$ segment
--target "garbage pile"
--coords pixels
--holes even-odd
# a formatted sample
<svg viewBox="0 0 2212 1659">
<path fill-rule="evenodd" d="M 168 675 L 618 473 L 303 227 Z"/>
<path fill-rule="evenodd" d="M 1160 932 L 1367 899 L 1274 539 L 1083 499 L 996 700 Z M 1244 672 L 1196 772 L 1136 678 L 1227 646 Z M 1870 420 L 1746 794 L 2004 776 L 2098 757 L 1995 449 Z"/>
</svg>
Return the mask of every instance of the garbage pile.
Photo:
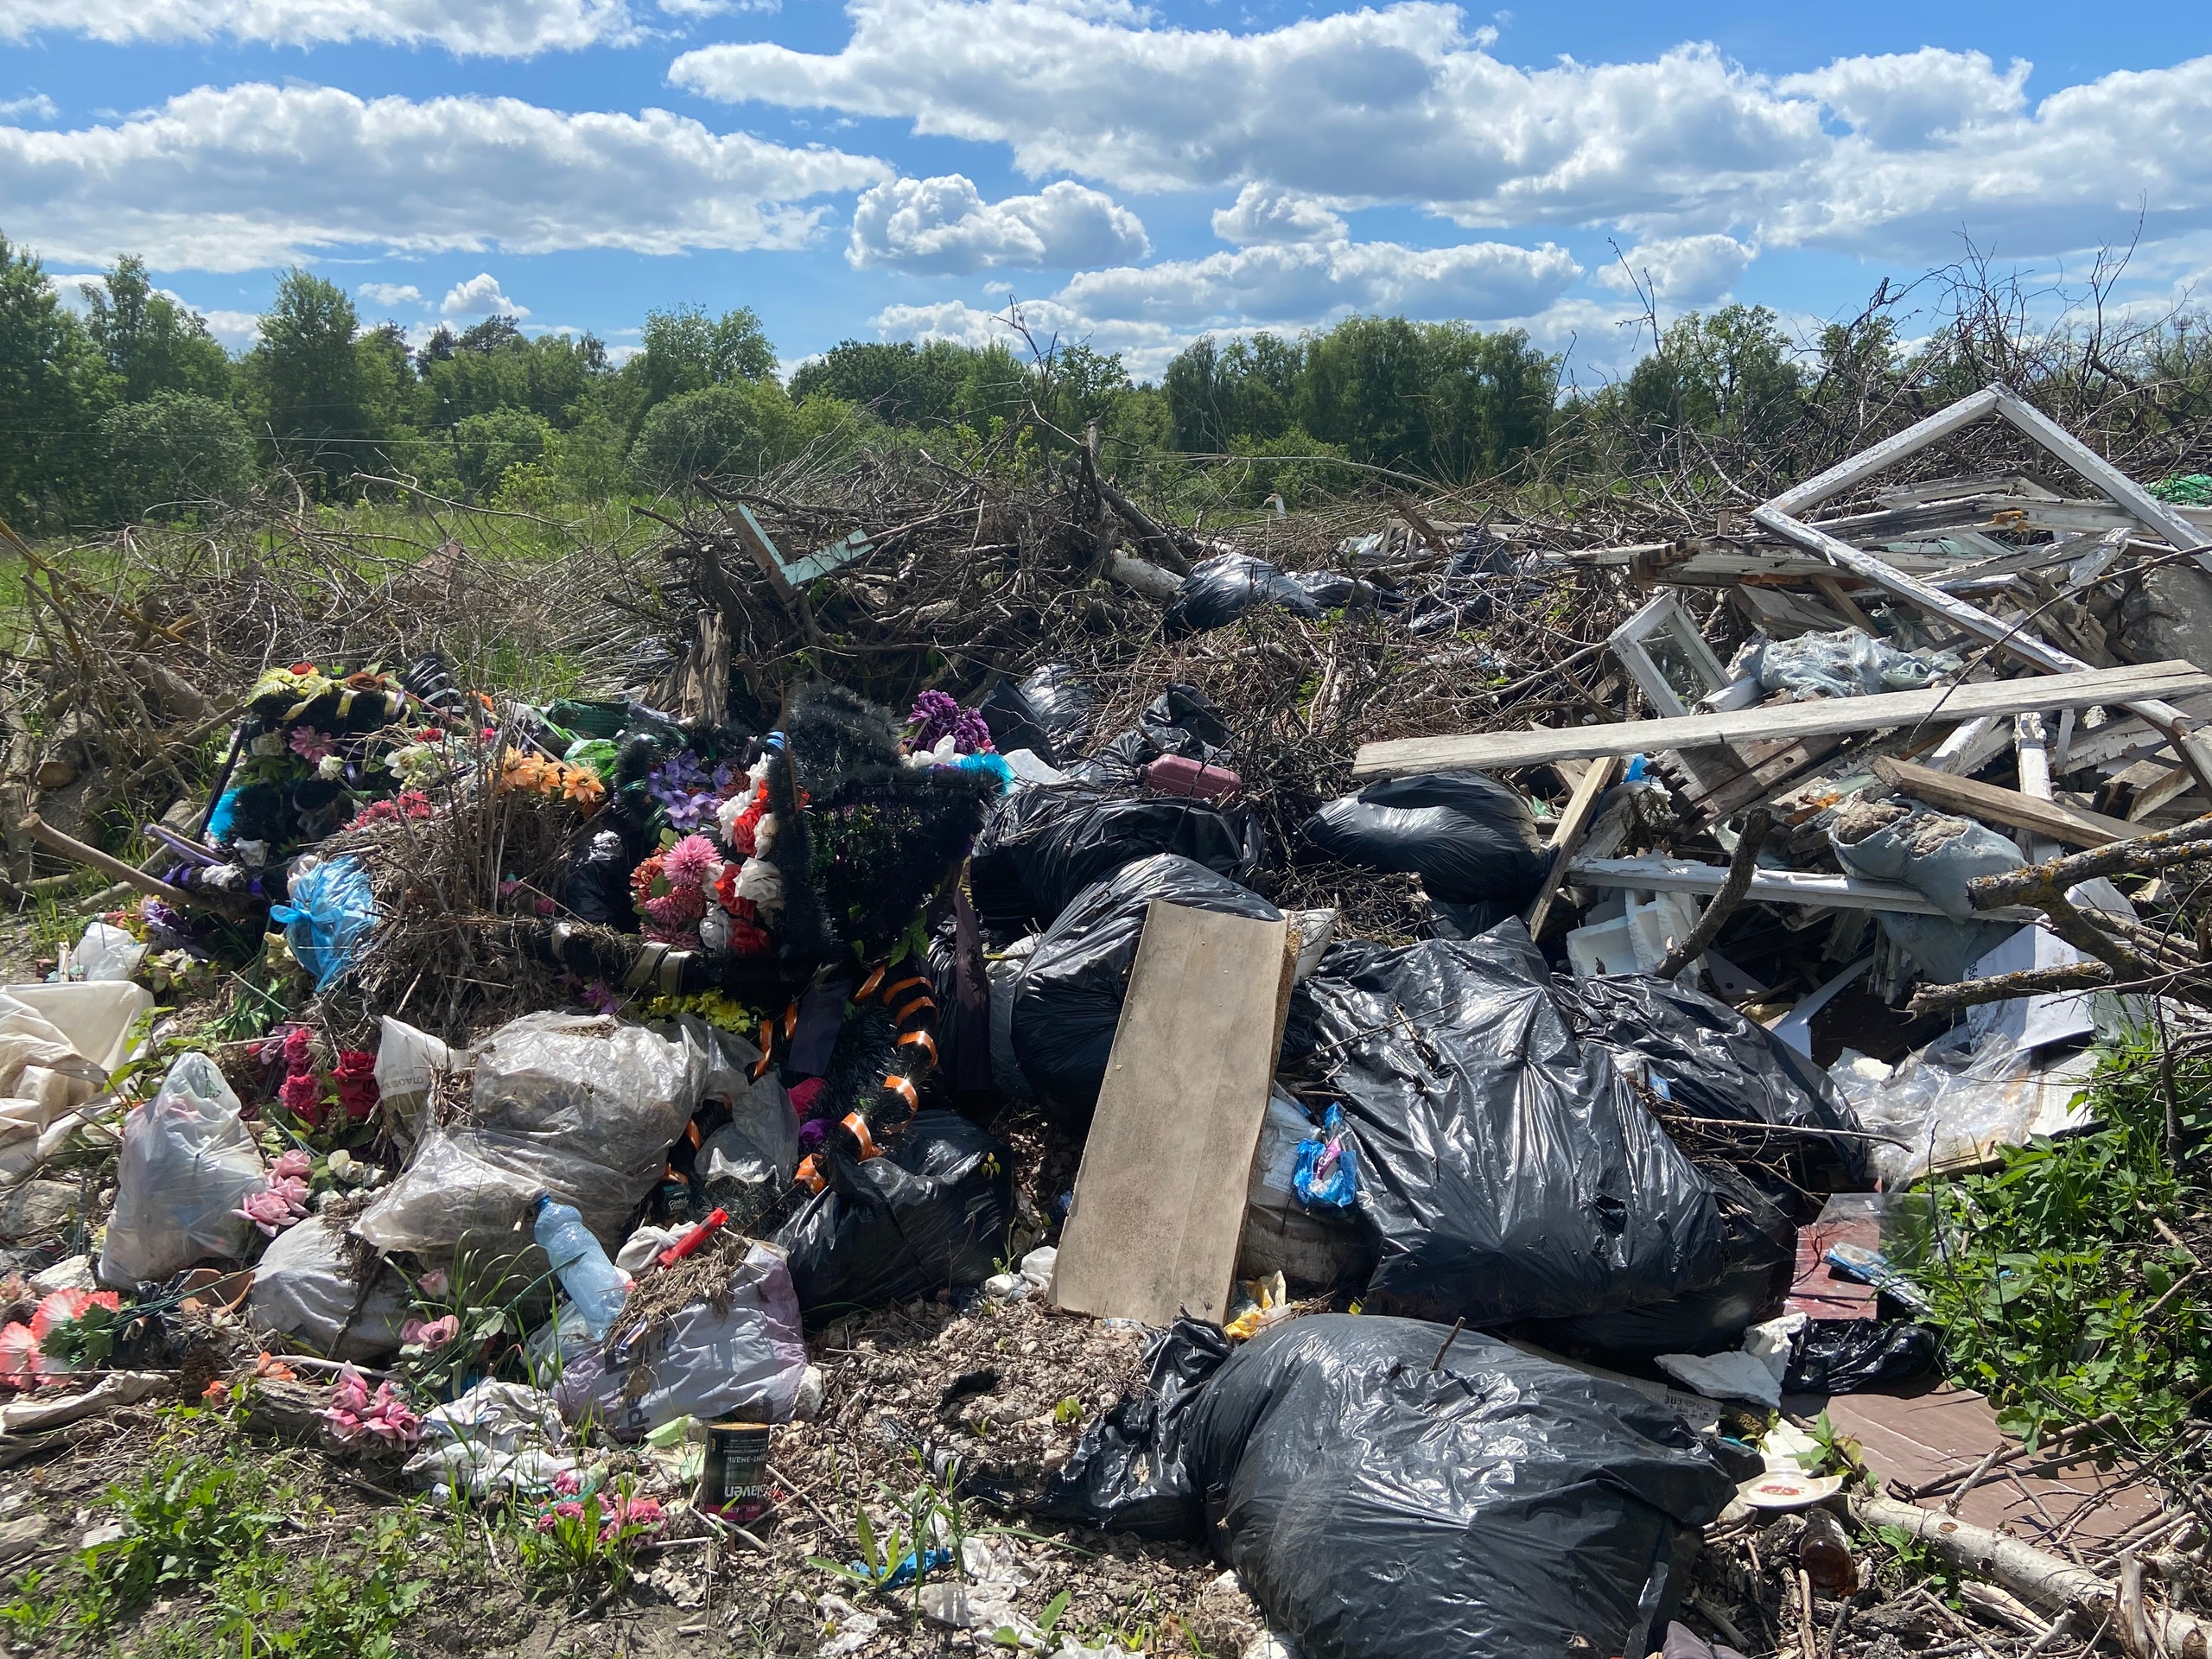
<svg viewBox="0 0 2212 1659">
<path fill-rule="evenodd" d="M 1802 1472 L 1768 1431 L 1786 1396 L 1878 1389 L 1927 1376 L 1937 1342 L 1904 1276 L 1904 1188 L 2069 1122 L 2085 1044 L 2158 998 L 2212 1001 L 2166 872 L 2212 853 L 2211 706 L 2212 512 L 2164 503 L 1998 387 L 1699 537 L 1592 548 L 1405 511 L 1302 570 L 1160 524 L 1096 477 L 1028 518 L 980 486 L 929 514 L 879 488 L 836 509 L 730 496 L 665 550 L 696 602 L 653 671 L 598 694 L 524 703 L 463 683 L 446 660 L 294 662 L 246 684 L 213 785 L 145 830 L 142 868 L 27 814 L 22 836 L 127 885 L 41 978 L 0 988 L 0 1174 L 10 1185 L 0 1382 L 98 1404 L 78 1371 L 193 1377 L 219 1401 L 301 1388 L 320 1443 L 448 1492 L 571 1502 L 624 1446 L 667 1454 L 671 1488 L 653 1523 L 774 1529 L 773 1480 L 719 1484 L 683 1446 L 788 1444 L 824 1406 L 821 1357 L 880 1311 L 920 1304 L 951 1320 L 1044 1305 L 1148 1332 L 1141 1376 L 1042 1480 L 976 1452 L 977 1491 L 1027 1518 L 1210 1546 L 1283 1640 L 1306 1655 L 1671 1651 L 1697 1534 Z M 1532 597 L 1580 589 L 1625 718 L 1529 720 L 1500 684 L 1579 680 L 1524 653 Z M 2069 499 L 2024 474 L 1874 488 L 1873 474 L 1980 415 L 2007 420 L 2100 493 Z M 1491 687 L 1495 730 L 1414 732 L 1373 688 L 1424 652 Z M 1085 583 L 1117 656 L 1041 651 L 1046 579 Z M 812 671 L 830 639 L 874 651 L 845 684 Z"/>
</svg>

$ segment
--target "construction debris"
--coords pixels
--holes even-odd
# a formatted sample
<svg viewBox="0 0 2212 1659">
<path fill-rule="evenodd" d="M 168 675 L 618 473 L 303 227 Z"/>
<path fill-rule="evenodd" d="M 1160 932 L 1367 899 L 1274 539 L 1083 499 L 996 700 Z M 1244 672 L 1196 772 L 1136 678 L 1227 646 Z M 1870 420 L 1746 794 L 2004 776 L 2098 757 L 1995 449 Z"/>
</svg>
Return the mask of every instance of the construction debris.
<svg viewBox="0 0 2212 1659">
<path fill-rule="evenodd" d="M 1942 1231 L 1930 1191 L 2031 1138 L 2075 1132 L 2092 1041 L 2212 1008 L 2196 874 L 2212 855 L 2211 514 L 2142 486 L 2002 386 L 1990 386 L 1709 530 L 1656 539 L 1401 502 L 1204 535 L 1133 500 L 1086 447 L 1046 473 L 880 456 L 702 492 L 647 578 L 612 556 L 563 563 L 569 610 L 448 550 L 372 581 L 338 559 L 311 601 L 275 563 L 205 572 L 198 595 L 105 594 L 24 548 L 38 648 L 7 686 L 7 893 L 53 906 L 98 879 L 81 929 L 0 996 L 3 1460 L 14 1443 L 180 1389 L 348 1468 L 564 1523 L 606 1502 L 610 1538 L 753 1552 L 819 1581 L 766 1614 L 798 1652 L 1182 1650 L 1498 1653 L 2057 1651 L 2114 1629 L 2130 1653 L 2203 1652 L 2202 1448 L 2114 1447 L 2099 1418 L 2035 1466 L 1977 1394 L 1926 1395 L 1944 1335 L 1916 1277 Z M 511 601 L 570 666 L 560 696 L 519 697 L 423 616 L 433 577 L 459 613 Z M 1050 1531 L 1074 1527 L 1179 1604 L 1140 1636 L 1054 1632 L 1078 1590 Z M 2035 470 L 1876 483 L 1986 416 L 2031 448 Z M 1926 1608 L 1859 1562 L 1871 1529 L 1981 1577 Z M 702 1478 L 709 1448 L 743 1446 L 745 1503 Z M 989 1541 L 959 1518 L 971 1501 L 1009 1517 Z M 1898 1501 L 1932 1467 L 1945 1513 Z"/>
</svg>

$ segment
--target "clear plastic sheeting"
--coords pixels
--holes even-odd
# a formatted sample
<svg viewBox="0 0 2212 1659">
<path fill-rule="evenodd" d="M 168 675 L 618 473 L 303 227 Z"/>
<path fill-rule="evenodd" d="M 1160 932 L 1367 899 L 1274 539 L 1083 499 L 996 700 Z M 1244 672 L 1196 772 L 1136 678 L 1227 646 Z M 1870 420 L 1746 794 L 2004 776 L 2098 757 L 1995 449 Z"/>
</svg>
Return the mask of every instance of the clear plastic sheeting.
<svg viewBox="0 0 2212 1659">
<path fill-rule="evenodd" d="M 541 1013 L 525 1016 L 499 1029 L 474 1052 L 467 1106 L 453 1122 L 429 1131 L 401 1177 L 354 1224 L 354 1232 L 379 1249 L 442 1253 L 473 1231 L 510 1232 L 541 1192 L 578 1208 L 594 1235 L 612 1249 L 626 1236 L 632 1211 L 652 1190 L 665 1165 L 666 1152 L 690 1121 L 708 1078 L 709 1061 L 702 1044 L 683 1033 L 673 1040 L 607 1017 Z"/>
<path fill-rule="evenodd" d="M 1887 1070 L 1847 1049 L 1828 1072 L 1868 1132 L 1891 1138 L 1872 1143 L 1875 1171 L 1891 1188 L 1906 1185 L 1930 1173 L 1985 1162 L 1999 1146 L 2024 1144 L 2032 1135 L 2079 1126 L 2075 1103 L 2094 1066 L 2093 1058 L 2086 1050 L 2056 1066 L 2040 1067 L 2002 1031 L 1978 1040 L 1963 1024 Z"/>
<path fill-rule="evenodd" d="M 240 1103 L 210 1055 L 193 1051 L 176 1058 L 154 1099 L 133 1110 L 125 1120 L 117 1178 L 118 1195 L 99 1263 L 100 1281 L 117 1287 L 162 1280 L 206 1258 L 234 1259 L 243 1253 L 253 1224 L 237 1211 L 248 1195 L 264 1189 L 267 1174 L 254 1141 L 241 1122 Z"/>
<path fill-rule="evenodd" d="M 620 1440 L 633 1441 L 683 1416 L 774 1423 L 791 1420 L 808 1363 L 786 1254 L 773 1245 L 752 1241 L 726 1287 L 618 1343 L 587 1351 L 567 1364 L 555 1394 L 563 1415 L 572 1424 L 591 1418 Z"/>
<path fill-rule="evenodd" d="M 1349 1217 L 1319 1213 L 1300 1198 L 1296 1183 L 1301 1146 L 1321 1132 L 1305 1109 L 1278 1089 L 1271 1096 L 1261 1131 L 1248 1197 L 1247 1217 L 1237 1273 L 1240 1281 L 1281 1273 L 1287 1281 L 1302 1285 L 1325 1287 L 1363 1281 L 1372 1266 L 1372 1249 Z"/>
<path fill-rule="evenodd" d="M 1807 633 L 1785 641 L 1767 641 L 1751 661 L 1740 665 L 1758 675 L 1763 692 L 1789 690 L 1799 698 L 1852 696 L 1917 690 L 1961 669 L 1959 658 L 1948 652 L 1921 652 L 1901 650 L 1855 628 L 1848 627 L 1829 633 Z"/>
<path fill-rule="evenodd" d="M 1264 1331 L 1220 1364 L 1189 1412 L 1179 1448 L 1192 1485 L 1203 1496 L 1205 1529 L 1276 1630 L 1306 1659 L 1398 1659 L 1408 1654 L 1508 1659 L 1575 1652 L 1579 1638 L 1599 1655 L 1643 1655 L 1683 1590 L 1695 1531 L 1716 1518 L 1735 1493 L 1735 1484 L 1669 1408 L 1634 1389 L 1445 1325 L 1378 1316 L 1314 1315 Z"/>
</svg>

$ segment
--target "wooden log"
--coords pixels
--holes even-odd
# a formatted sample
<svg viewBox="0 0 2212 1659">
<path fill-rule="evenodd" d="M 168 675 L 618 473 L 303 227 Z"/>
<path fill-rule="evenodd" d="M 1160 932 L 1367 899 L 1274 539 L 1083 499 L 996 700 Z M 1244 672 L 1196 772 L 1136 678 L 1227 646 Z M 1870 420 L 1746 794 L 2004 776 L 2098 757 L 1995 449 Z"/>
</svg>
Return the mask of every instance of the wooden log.
<svg viewBox="0 0 2212 1659">
<path fill-rule="evenodd" d="M 1858 1497 L 1851 1500 L 1852 1515 L 1864 1529 L 1894 1528 L 1929 1548 L 1953 1565 L 1999 1585 L 2034 1607 L 2058 1616 L 2073 1614 L 2094 1629 L 2122 1613 L 2120 1588 L 2101 1575 L 2012 1537 L 1917 1505 L 1881 1497 Z M 2193 1614 L 2139 1601 L 2145 1634 L 2157 1646 L 2144 1650 L 2166 1653 L 2172 1659 L 2212 1659 L 2212 1625 Z"/>
</svg>

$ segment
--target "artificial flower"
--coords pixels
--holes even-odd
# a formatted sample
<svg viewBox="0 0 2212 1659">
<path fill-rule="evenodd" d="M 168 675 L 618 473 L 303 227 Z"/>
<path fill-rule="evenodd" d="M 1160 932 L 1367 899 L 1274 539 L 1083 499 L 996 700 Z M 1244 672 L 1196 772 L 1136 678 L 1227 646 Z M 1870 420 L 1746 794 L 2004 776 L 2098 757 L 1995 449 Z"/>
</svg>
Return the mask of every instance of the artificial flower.
<svg viewBox="0 0 2212 1659">
<path fill-rule="evenodd" d="M 388 1382 L 380 1383 L 373 1396 L 369 1395 L 365 1379 L 350 1365 L 342 1370 L 340 1381 L 321 1418 L 333 1438 L 349 1445 L 378 1439 L 394 1445 L 412 1446 L 422 1439 L 421 1421 Z"/>
<path fill-rule="evenodd" d="M 721 861 L 712 842 L 704 836 L 694 834 L 680 839 L 661 855 L 664 874 L 672 887 L 703 887 L 710 880 Z"/>
<path fill-rule="evenodd" d="M 332 1075 L 339 1102 L 349 1122 L 366 1122 L 379 1099 L 380 1091 L 374 1075 L 375 1057 L 366 1051 L 341 1051 Z"/>
<path fill-rule="evenodd" d="M 289 739 L 289 747 L 294 754 L 312 763 L 318 763 L 334 753 L 336 743 L 329 735 L 315 728 L 302 725 L 291 728 Z"/>
<path fill-rule="evenodd" d="M 323 1118 L 322 1084 L 311 1071 L 289 1074 L 279 1086 L 278 1097 L 285 1109 L 311 1128 L 320 1128 Z"/>
<path fill-rule="evenodd" d="M 346 776 L 346 764 L 343 756 L 333 753 L 323 756 L 317 763 L 316 770 L 318 778 L 326 781 L 339 781 Z"/>
<path fill-rule="evenodd" d="M 760 912 L 772 913 L 781 910 L 784 899 L 780 872 L 763 858 L 755 857 L 746 861 L 741 869 L 735 888 L 737 896 L 750 901 Z"/>
<path fill-rule="evenodd" d="M 279 1180 L 304 1179 L 311 1174 L 313 1159 L 308 1152 L 296 1148 L 284 1152 L 272 1164 L 270 1173 L 272 1178 Z"/>
<path fill-rule="evenodd" d="M 121 1311 L 119 1294 L 113 1292 L 89 1292 L 80 1289 L 66 1288 L 51 1293 L 39 1301 L 29 1326 L 32 1337 L 42 1344 L 55 1326 L 73 1322 L 92 1307 L 100 1307 L 111 1313 Z"/>
<path fill-rule="evenodd" d="M 440 1268 L 434 1268 L 423 1274 L 417 1282 L 418 1287 L 423 1295 L 435 1298 L 445 1295 L 448 1287 L 448 1281 L 446 1270 Z"/>
<path fill-rule="evenodd" d="M 455 1338 L 459 1335 L 460 1321 L 457 1315 L 450 1313 L 427 1322 L 418 1319 L 410 1319 L 404 1322 L 400 1334 L 403 1345 L 416 1345 L 427 1350 L 442 1346 Z"/>
<path fill-rule="evenodd" d="M 35 1336 L 28 1325 L 12 1320 L 0 1329 L 0 1384 L 20 1389 L 35 1389 L 44 1376 L 55 1374 L 59 1368 L 56 1362 L 41 1353 L 39 1338 Z"/>
</svg>

